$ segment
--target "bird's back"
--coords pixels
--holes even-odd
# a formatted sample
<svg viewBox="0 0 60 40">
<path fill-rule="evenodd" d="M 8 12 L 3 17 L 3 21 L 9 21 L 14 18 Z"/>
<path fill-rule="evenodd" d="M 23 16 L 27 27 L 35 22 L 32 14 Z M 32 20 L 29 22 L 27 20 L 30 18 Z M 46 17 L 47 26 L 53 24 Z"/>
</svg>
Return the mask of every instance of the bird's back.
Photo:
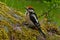
<svg viewBox="0 0 60 40">
<path fill-rule="evenodd" d="M 31 13 L 29 16 L 31 21 L 32 21 L 34 25 L 38 27 L 39 25 L 40 27 L 40 25 L 38 21 L 37 15 L 35 13 Z"/>
</svg>

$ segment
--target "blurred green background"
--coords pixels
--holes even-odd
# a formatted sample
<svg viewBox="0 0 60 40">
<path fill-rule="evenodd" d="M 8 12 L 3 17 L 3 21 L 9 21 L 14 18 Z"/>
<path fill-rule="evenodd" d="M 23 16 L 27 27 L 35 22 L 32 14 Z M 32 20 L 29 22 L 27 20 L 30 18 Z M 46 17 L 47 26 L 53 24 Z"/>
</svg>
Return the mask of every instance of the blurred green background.
<svg viewBox="0 0 60 40">
<path fill-rule="evenodd" d="M 0 0 L 2 2 L 6 4 L 8 5 L 6 6 L 10 6 L 9 7 L 17 10 L 23 12 L 21 13 L 25 13 L 25 9 L 26 7 L 31 5 L 35 10 L 37 15 L 41 17 L 38 19 L 40 19 L 44 18 L 39 15 L 43 14 L 45 12 L 46 12 L 52 7 L 54 6 L 52 5 L 56 3 L 56 7 L 53 9 L 51 9 L 50 13 L 49 11 L 50 20 L 51 18 L 54 22 L 55 23 L 58 25 L 60 25 L 60 0 Z"/>
</svg>

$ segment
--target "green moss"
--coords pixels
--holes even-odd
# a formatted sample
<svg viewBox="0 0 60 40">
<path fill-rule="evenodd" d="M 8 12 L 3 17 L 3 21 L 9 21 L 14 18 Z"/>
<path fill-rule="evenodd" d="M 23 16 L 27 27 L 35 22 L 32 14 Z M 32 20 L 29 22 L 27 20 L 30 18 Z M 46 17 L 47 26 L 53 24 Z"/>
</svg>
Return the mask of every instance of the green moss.
<svg viewBox="0 0 60 40">
<path fill-rule="evenodd" d="M 38 30 L 36 30 L 27 27 L 29 27 L 24 25 L 23 23 L 25 22 L 26 20 L 25 20 L 25 15 L 19 11 L 16 11 L 15 9 L 13 10 L 6 5 L 5 5 L 6 4 L 0 3 L 0 9 L 1 10 L 0 13 L 2 16 L 1 17 L 3 16 L 3 19 L 0 20 L 0 27 L 3 27 L 5 31 L 5 27 L 8 27 L 8 29 L 7 30 L 10 30 L 8 33 L 5 32 L 8 38 L 9 37 L 9 39 L 14 38 L 15 40 L 38 40 L 39 39 L 41 40 L 44 39 L 43 35 L 41 35 L 41 33 L 38 32 Z M 50 23 L 49 25 L 47 21 L 42 22 L 41 26 L 42 30 L 45 34 L 46 35 L 46 40 L 60 40 L 60 35 L 59 35 L 60 33 L 59 33 L 60 32 L 60 30 L 58 31 L 57 25 L 54 25 L 53 23 Z M 51 30 L 54 29 L 58 31 L 58 33 L 54 33 L 54 35 L 49 34 L 49 31 L 53 32 Z M 19 18 L 21 18 L 21 19 L 18 19 L 14 17 L 14 14 L 16 14 L 16 15 L 20 16 Z M 17 24 L 18 24 L 19 29 L 14 29 L 15 27 L 17 27 Z M 1 30 L 4 30 L 1 28 Z M 1 34 L 3 35 L 0 31 Z M 3 4 L 2 6 L 1 4 Z M 10 19 L 9 21 L 8 19 Z M 48 32 L 47 30 L 49 30 Z M 2 40 L 1 38 L 0 40 Z M 11 14 L 11 13 L 13 13 Z M 5 18 L 7 18 L 5 19 Z M 12 20 L 10 21 L 10 20 Z M 11 22 L 11 21 L 13 21 Z M 12 22 L 14 22 L 12 23 Z M 3 25 L 5 25 L 3 26 Z M 21 29 L 19 30 L 19 29 Z M 12 10 L 12 11 L 11 10 Z M 10 12 L 10 13 L 9 13 Z M 13 14 L 13 15 L 12 14 Z M 43 19 L 44 20 L 44 19 Z M 4 32 L 4 31 L 3 31 Z M 59 33 L 59 34 L 58 33 Z M 5 34 L 4 34 L 5 35 Z"/>
</svg>

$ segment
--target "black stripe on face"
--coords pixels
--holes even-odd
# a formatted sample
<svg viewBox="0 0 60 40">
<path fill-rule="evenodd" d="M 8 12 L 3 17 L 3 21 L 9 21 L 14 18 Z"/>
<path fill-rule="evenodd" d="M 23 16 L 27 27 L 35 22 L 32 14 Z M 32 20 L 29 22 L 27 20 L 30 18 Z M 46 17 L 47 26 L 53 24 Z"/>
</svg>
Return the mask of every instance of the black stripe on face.
<svg viewBox="0 0 60 40">
<path fill-rule="evenodd" d="M 29 8 L 27 9 L 34 10 L 33 8 Z"/>
</svg>

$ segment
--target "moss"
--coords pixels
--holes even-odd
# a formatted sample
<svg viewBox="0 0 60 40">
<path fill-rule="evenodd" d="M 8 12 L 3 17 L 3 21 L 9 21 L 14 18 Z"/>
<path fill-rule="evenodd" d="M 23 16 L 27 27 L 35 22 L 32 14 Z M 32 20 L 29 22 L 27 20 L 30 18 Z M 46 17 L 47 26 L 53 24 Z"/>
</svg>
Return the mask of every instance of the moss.
<svg viewBox="0 0 60 40">
<path fill-rule="evenodd" d="M 35 30 L 30 28 L 28 28 L 28 26 L 26 26 L 23 24 L 26 20 L 25 20 L 25 15 L 20 12 L 21 12 L 14 9 L 9 8 L 7 5 L 0 2 L 0 13 L 3 16 L 3 19 L 2 20 L 0 20 L 0 27 L 3 27 L 3 28 L 0 28 L 1 30 L 0 31 L 2 30 L 3 33 L 0 32 L 0 36 L 4 34 L 5 37 L 9 39 L 6 39 L 6 40 L 10 40 L 13 39 L 13 40 L 44 40 L 44 38 L 43 35 L 41 35 L 41 33 L 38 32 L 38 30 Z M 54 32 L 54 33 L 52 33 L 52 31 L 51 30 L 54 29 L 54 30 L 57 30 L 59 34 L 59 31 L 57 26 L 58 26 L 53 24 L 53 23 L 50 23 L 49 25 L 47 21 L 41 23 L 41 29 L 42 29 L 42 31 L 46 34 L 46 40 L 60 40 L 60 35 L 57 34 L 57 33 Z M 17 16 L 21 16 L 19 18 L 21 18 L 21 19 L 18 19 L 14 17 L 14 14 L 16 14 Z M 9 32 L 7 32 L 5 31 L 5 27 L 7 27 L 8 29 L 7 29 Z M 52 34 L 54 34 L 54 35 L 49 34 L 49 31 L 51 31 Z M 3 40 L 3 35 L 0 40 Z M 1 5 L 2 3 L 3 5 Z M 13 10 L 11 11 L 11 10 Z M 5 18 L 7 18 L 5 19 Z M 12 23 L 12 22 L 14 22 Z M 48 30 L 50 30 L 48 31 Z M 6 9 L 6 10 L 5 9 Z M 12 14 L 13 14 L 13 15 Z M 7 19 L 7 20 L 6 19 Z"/>
</svg>

